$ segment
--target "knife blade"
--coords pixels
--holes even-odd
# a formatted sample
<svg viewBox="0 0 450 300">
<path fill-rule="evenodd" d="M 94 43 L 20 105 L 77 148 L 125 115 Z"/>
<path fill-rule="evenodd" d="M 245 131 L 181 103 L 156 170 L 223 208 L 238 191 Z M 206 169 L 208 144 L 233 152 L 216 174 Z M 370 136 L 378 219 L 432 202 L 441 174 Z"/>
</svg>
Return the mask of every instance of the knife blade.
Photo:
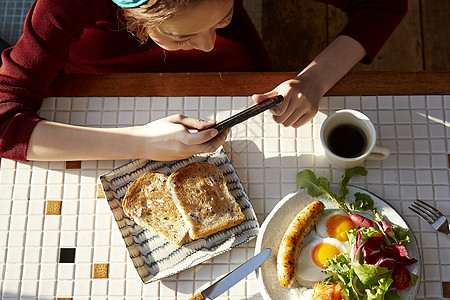
<svg viewBox="0 0 450 300">
<path fill-rule="evenodd" d="M 271 254 L 271 249 L 267 248 L 247 261 L 219 280 L 201 292 L 196 294 L 188 300 L 199 300 L 214 299 L 229 289 L 263 264 Z"/>
</svg>

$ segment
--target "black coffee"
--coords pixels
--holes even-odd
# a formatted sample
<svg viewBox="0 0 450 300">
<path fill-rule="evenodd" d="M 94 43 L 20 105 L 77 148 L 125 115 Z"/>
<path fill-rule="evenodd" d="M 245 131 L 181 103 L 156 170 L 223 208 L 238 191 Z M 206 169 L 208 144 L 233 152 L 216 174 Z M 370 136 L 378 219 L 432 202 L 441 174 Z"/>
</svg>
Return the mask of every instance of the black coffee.
<svg viewBox="0 0 450 300">
<path fill-rule="evenodd" d="M 366 136 L 363 130 L 354 125 L 350 124 L 341 124 L 332 129 L 329 135 L 328 141 L 328 145 L 331 151 L 338 156 L 346 158 L 352 158 L 356 157 L 360 155 L 365 151 L 367 140 Z"/>
</svg>

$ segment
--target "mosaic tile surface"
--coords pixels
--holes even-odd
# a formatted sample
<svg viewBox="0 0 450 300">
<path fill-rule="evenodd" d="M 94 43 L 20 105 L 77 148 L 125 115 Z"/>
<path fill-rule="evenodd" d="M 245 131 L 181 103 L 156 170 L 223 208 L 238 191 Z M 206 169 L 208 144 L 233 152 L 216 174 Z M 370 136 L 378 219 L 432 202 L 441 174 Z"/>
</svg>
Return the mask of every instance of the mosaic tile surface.
<svg viewBox="0 0 450 300">
<path fill-rule="evenodd" d="M 242 263 L 253 255 L 255 245 L 252 241 L 170 277 L 144 285 L 133 265 L 104 195 L 101 191 L 99 176 L 130 161 L 43 162 L 25 163 L 2 159 L 0 169 L 0 199 L 2 206 L 0 213 L 0 294 L 3 299 L 65 299 L 187 299 Z M 371 118 L 379 134 L 378 143 L 391 149 L 391 155 L 384 161 L 365 162 L 368 177 L 352 179 L 352 183 L 374 193 L 392 205 L 410 224 L 418 240 L 424 264 L 422 279 L 417 299 L 442 299 L 449 296 L 450 240 L 445 235 L 437 233 L 407 208 L 414 200 L 419 199 L 433 205 L 450 217 L 449 155 L 450 151 L 450 95 L 420 96 L 353 96 L 324 98 L 319 112 L 311 122 L 296 130 L 277 126 L 267 112 L 234 127 L 224 147 L 249 197 L 260 224 L 282 197 L 296 189 L 295 174 L 306 167 L 336 183 L 340 181 L 342 173 L 330 168 L 324 157 L 319 138 L 320 125 L 328 114 L 342 108 L 353 108 L 361 111 Z M 169 114 L 180 113 L 199 118 L 221 120 L 249 106 L 251 101 L 250 97 L 94 97 L 90 98 L 50 98 L 45 100 L 41 115 L 51 120 L 94 127 L 117 127 L 143 124 Z M 219 298 L 221 299 L 261 299 L 254 272 Z M 56 213 L 46 213 L 49 207 L 53 208 L 56 202 Z"/>
</svg>

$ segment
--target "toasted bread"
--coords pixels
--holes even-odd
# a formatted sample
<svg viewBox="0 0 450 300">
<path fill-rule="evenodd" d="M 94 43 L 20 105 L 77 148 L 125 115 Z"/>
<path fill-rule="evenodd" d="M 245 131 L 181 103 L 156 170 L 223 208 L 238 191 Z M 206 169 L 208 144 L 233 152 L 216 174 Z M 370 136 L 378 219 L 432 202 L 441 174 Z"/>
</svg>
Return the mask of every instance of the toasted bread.
<svg viewBox="0 0 450 300">
<path fill-rule="evenodd" d="M 127 191 L 123 201 L 123 209 L 126 215 L 133 219 L 136 223 L 145 228 L 148 228 L 162 235 L 179 246 L 183 244 L 188 234 L 189 227 L 185 223 L 184 219 L 173 202 L 171 195 L 167 188 L 167 182 L 168 176 L 159 172 L 151 171 L 143 174 L 131 184 Z"/>
<path fill-rule="evenodd" d="M 167 182 L 168 188 L 171 192 L 173 200 L 177 206 L 189 228 L 189 236 L 193 239 L 201 238 L 231 227 L 241 223 L 245 218 L 238 204 L 228 189 L 222 171 L 217 167 L 208 163 L 199 162 L 195 162 L 179 169 L 171 174 Z"/>
</svg>

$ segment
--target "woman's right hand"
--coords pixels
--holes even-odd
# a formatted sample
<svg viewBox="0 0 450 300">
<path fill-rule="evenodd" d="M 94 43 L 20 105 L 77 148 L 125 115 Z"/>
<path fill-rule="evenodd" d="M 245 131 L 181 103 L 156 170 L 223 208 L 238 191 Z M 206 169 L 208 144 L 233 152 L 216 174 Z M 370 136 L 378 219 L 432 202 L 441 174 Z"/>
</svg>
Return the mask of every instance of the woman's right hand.
<svg viewBox="0 0 450 300">
<path fill-rule="evenodd" d="M 139 152 L 140 157 L 154 160 L 163 161 L 175 160 L 187 158 L 195 154 L 202 153 L 213 152 L 223 144 L 229 132 L 229 130 L 223 132 L 218 135 L 217 129 L 207 129 L 214 125 L 216 121 L 206 121 L 181 115 L 172 115 L 135 128 L 137 131 L 134 133 L 139 137 L 141 142 Z"/>
</svg>

